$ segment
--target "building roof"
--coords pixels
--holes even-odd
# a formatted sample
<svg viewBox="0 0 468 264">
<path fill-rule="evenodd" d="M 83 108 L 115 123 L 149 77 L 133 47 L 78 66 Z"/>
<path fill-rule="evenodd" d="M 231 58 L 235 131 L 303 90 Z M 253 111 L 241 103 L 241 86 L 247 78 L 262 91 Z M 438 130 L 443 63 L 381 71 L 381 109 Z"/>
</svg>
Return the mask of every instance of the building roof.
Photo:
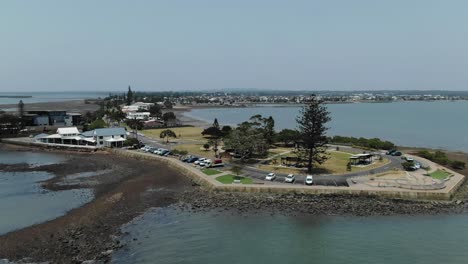
<svg viewBox="0 0 468 264">
<path fill-rule="evenodd" d="M 86 137 L 101 136 L 123 135 L 126 135 L 126 131 L 124 128 L 120 127 L 115 127 L 117 128 L 103 128 L 97 129 L 90 131 L 83 132 L 82 135 Z"/>
<path fill-rule="evenodd" d="M 57 131 L 58 134 L 78 134 L 80 133 L 77 128 L 78 127 L 66 127 L 62 128 L 58 128 Z"/>
</svg>

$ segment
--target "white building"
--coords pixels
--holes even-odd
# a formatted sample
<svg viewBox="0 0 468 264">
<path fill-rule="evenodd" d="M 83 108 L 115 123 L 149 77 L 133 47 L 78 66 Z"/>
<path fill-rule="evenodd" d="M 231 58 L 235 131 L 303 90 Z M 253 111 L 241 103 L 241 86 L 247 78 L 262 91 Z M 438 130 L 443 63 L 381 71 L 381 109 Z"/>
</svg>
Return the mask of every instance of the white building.
<svg viewBox="0 0 468 264">
<path fill-rule="evenodd" d="M 137 102 L 133 104 L 128 106 L 123 106 L 122 109 L 123 112 L 126 113 L 136 112 L 140 110 L 144 111 L 148 111 L 150 108 L 150 107 L 154 105 L 154 103 L 147 103 L 141 102 Z"/>
<path fill-rule="evenodd" d="M 80 133 L 76 127 L 69 127 L 65 128 L 59 128 L 56 134 L 51 135 L 45 134 L 36 135 L 35 140 L 38 142 L 49 144 L 79 145 L 80 146 L 109 147 L 123 147 L 124 142 L 127 138 L 127 131 L 123 128 L 120 127 L 116 128 L 105 128 L 97 129 Z"/>
<path fill-rule="evenodd" d="M 88 138 L 84 138 L 76 127 L 65 127 L 63 128 L 58 128 L 56 134 L 49 135 L 47 134 L 41 134 L 36 136 L 35 139 L 38 142 L 50 144 L 55 144 L 78 145 L 91 145 L 91 146 L 95 145 L 95 141 Z"/>
<path fill-rule="evenodd" d="M 129 119 L 146 120 L 150 118 L 150 112 L 130 112 L 128 113 L 126 118 Z"/>
<path fill-rule="evenodd" d="M 123 143 L 127 138 L 127 131 L 121 127 L 115 128 L 104 128 L 96 129 L 91 131 L 83 132 L 82 136 L 86 138 L 91 139 L 96 141 L 96 147 L 123 147 Z"/>
</svg>

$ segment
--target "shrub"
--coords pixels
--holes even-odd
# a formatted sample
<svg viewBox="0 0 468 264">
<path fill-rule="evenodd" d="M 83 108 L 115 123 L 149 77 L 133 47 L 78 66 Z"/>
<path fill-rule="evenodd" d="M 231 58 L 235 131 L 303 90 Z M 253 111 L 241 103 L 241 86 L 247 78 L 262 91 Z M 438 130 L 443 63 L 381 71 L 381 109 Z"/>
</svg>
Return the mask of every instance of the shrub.
<svg viewBox="0 0 468 264">
<path fill-rule="evenodd" d="M 466 164 L 464 163 L 466 162 L 456 160 L 454 161 L 452 161 L 451 160 L 450 165 L 452 168 L 460 170 L 465 169 Z"/>
<path fill-rule="evenodd" d="M 408 171 L 413 170 L 414 170 L 414 163 L 412 162 L 404 162 L 402 165 L 404 169 Z"/>
<path fill-rule="evenodd" d="M 139 141 L 135 138 L 127 138 L 124 142 L 124 146 L 132 146 L 136 144 L 139 144 Z"/>
</svg>

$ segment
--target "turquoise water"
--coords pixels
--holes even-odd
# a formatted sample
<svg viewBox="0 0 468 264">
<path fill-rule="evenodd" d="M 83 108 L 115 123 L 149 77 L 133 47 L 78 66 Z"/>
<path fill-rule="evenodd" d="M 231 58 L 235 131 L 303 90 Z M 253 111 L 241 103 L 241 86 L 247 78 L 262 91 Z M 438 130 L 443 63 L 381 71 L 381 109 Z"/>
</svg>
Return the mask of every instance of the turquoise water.
<svg viewBox="0 0 468 264">
<path fill-rule="evenodd" d="M 281 215 L 257 214 L 244 215 L 211 212 L 205 213 L 184 212 L 174 208 L 163 208 L 150 211 L 122 229 L 130 234 L 124 237 L 127 246 L 113 255 L 113 263 L 192 263 L 196 264 L 215 263 L 327 263 L 331 264 L 346 263 L 387 263 L 414 264 L 447 263 L 460 264 L 468 262 L 468 215 L 423 216 L 367 217 L 320 217 L 314 216 L 290 217 Z"/>
<path fill-rule="evenodd" d="M 468 152 L 468 102 L 464 101 L 451 102 L 445 101 L 435 102 L 412 102 L 341 104 L 334 104 L 328 105 L 333 120 L 329 123 L 329 135 L 337 135 L 363 137 L 377 137 L 388 140 L 400 145 L 422 147 L 438 148 L 450 150 L 459 150 Z M 237 124 L 247 120 L 253 115 L 258 114 L 274 117 L 277 130 L 296 127 L 295 117 L 299 114 L 300 107 L 268 107 L 229 108 L 211 109 L 194 109 L 186 115 L 211 122 L 216 118 L 223 124 Z"/>
<path fill-rule="evenodd" d="M 25 103 L 32 103 L 51 102 L 72 100 L 83 99 L 91 99 L 101 97 L 105 97 L 109 95 L 109 92 L 92 92 L 89 91 L 85 92 L 0 92 L 0 96 L 33 96 L 30 98 L 10 98 L 0 97 L 0 105 L 7 104 L 17 104 L 21 100 Z"/>
<path fill-rule="evenodd" d="M 0 235 L 12 231 L 43 222 L 64 215 L 67 211 L 85 204 L 93 199 L 93 193 L 91 189 L 71 190 L 52 192 L 46 190 L 41 187 L 40 182 L 51 178 L 54 175 L 44 172 L 0 172 Z M 34 166 L 57 163 L 66 160 L 63 156 L 45 153 L 35 153 L 8 151 L 0 150 L 0 163 L 5 164 L 11 164 L 26 163 Z"/>
</svg>

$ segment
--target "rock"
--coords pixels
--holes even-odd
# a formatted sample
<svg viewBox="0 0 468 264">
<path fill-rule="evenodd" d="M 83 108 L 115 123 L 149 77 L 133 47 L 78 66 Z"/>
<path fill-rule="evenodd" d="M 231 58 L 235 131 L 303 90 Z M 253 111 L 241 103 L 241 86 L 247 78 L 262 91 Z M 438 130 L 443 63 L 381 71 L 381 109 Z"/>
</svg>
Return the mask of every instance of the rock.
<svg viewBox="0 0 468 264">
<path fill-rule="evenodd" d="M 111 249 L 103 252 L 101 252 L 102 257 L 103 256 L 110 256 L 113 252 L 113 250 Z"/>
</svg>

